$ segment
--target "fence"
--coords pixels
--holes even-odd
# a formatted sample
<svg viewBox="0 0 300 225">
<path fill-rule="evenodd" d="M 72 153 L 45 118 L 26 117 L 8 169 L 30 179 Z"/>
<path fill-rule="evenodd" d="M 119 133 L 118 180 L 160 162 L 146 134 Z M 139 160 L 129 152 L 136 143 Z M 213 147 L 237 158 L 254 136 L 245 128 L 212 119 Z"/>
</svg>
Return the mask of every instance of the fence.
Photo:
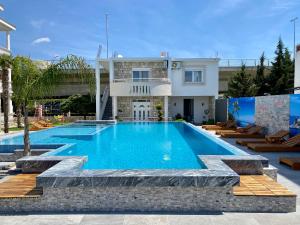
<svg viewBox="0 0 300 225">
<path fill-rule="evenodd" d="M 233 117 L 236 121 L 239 126 L 243 127 L 249 124 L 255 124 L 261 126 L 265 128 L 265 133 L 272 133 L 276 132 L 280 130 L 289 130 L 292 136 L 300 133 L 300 94 L 293 94 L 291 95 L 286 95 L 264 96 L 254 97 L 232 98 L 225 100 L 227 107 L 218 107 L 220 104 L 217 99 L 216 103 L 216 121 L 224 121 L 224 117 L 219 120 L 220 119 L 217 115 L 228 114 L 228 117 Z"/>
</svg>

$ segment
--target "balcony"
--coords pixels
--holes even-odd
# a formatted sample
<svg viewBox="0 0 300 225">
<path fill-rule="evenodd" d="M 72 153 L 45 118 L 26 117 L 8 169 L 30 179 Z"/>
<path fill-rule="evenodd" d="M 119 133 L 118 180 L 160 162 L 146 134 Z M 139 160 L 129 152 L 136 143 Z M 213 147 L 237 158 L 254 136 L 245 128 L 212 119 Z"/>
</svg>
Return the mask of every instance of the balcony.
<svg viewBox="0 0 300 225">
<path fill-rule="evenodd" d="M 171 83 L 169 79 L 167 78 L 148 78 L 146 79 L 139 79 L 135 80 L 131 79 L 114 79 L 112 83 L 110 85 L 110 95 L 113 96 L 171 96 Z"/>
</svg>

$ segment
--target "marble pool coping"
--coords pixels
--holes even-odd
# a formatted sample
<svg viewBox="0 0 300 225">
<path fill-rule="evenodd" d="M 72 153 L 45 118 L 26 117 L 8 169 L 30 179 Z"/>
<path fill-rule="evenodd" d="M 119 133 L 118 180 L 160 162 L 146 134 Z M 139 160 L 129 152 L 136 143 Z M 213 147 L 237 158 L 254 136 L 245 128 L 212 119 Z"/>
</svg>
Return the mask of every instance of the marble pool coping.
<svg viewBox="0 0 300 225">
<path fill-rule="evenodd" d="M 101 170 L 90 170 L 82 169 L 83 164 L 87 161 L 87 157 L 44 156 L 27 156 L 17 161 L 17 167 L 22 169 L 25 172 L 42 172 L 37 178 L 37 186 L 42 187 L 114 187 L 118 186 L 135 187 L 143 186 L 150 187 L 172 187 L 176 186 L 183 187 L 229 187 L 239 184 L 239 174 L 263 174 L 263 168 L 268 166 L 268 160 L 262 156 L 256 155 L 239 155 L 241 156 L 232 155 L 222 156 L 210 155 L 198 156 L 207 168 L 203 169 L 150 169 L 143 169 L 113 170 L 109 169 Z"/>
</svg>

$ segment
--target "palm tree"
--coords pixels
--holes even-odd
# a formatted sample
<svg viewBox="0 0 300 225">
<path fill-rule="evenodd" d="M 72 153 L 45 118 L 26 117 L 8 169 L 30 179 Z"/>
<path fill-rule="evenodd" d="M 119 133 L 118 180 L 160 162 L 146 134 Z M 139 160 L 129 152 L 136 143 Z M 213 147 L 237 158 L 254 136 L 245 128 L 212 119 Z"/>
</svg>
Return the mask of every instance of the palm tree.
<svg viewBox="0 0 300 225">
<path fill-rule="evenodd" d="M 2 54 L 0 57 L 0 66 L 2 70 L 2 76 L 3 102 L 4 120 L 4 132 L 7 133 L 9 132 L 9 94 L 10 96 L 9 89 L 9 70 L 11 67 L 13 59 L 10 55 Z"/>
<path fill-rule="evenodd" d="M 60 60 L 58 63 L 54 63 L 49 66 L 45 69 L 38 67 L 30 58 L 18 56 L 13 60 L 13 67 L 12 76 L 14 97 L 17 101 L 22 107 L 24 112 L 24 155 L 30 155 L 30 141 L 29 132 L 28 109 L 29 101 L 34 100 L 38 100 L 46 96 L 50 96 L 54 91 L 58 84 L 66 78 L 65 74 L 71 74 L 74 76 L 80 76 L 83 81 L 89 80 L 90 83 L 92 83 L 91 74 L 91 67 L 87 64 L 83 58 L 77 57 L 72 55 Z"/>
</svg>

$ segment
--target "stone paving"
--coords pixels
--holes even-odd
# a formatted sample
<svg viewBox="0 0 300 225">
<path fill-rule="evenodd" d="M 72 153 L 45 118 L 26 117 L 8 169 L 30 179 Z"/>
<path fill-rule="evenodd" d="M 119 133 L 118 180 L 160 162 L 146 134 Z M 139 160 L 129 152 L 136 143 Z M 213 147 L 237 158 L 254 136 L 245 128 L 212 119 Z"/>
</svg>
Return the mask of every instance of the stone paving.
<svg viewBox="0 0 300 225">
<path fill-rule="evenodd" d="M 271 164 L 279 169 L 278 182 L 285 186 L 290 190 L 298 195 L 297 202 L 297 212 L 291 213 L 220 213 L 212 214 L 190 215 L 170 214 L 172 215 L 146 214 L 68 214 L 35 214 L 13 215 L 0 215 L 0 225 L 53 225 L 114 225 L 203 225 L 274 225 L 300 225 L 300 171 L 294 171 L 285 166 L 278 164 L 278 158 L 281 156 L 291 156 L 300 157 L 300 153 L 265 153 L 261 154 L 269 159 Z M 247 150 L 247 149 L 243 147 L 241 148 L 251 154 L 255 154 L 255 153 Z M 235 140 L 225 140 L 231 143 L 235 143 Z"/>
</svg>

